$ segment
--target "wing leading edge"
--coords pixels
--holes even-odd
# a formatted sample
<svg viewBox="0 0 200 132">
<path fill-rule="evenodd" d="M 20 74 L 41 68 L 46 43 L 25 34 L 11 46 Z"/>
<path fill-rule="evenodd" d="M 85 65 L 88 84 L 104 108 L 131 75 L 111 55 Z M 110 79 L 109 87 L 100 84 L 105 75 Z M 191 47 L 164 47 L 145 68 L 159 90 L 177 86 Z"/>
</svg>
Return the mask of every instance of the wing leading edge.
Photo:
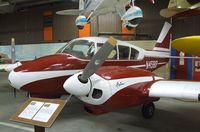
<svg viewBox="0 0 200 132">
<path fill-rule="evenodd" d="M 200 82 L 196 82 L 178 81 L 158 81 L 154 83 L 153 83 L 149 89 L 149 96 L 152 97 L 162 97 L 171 98 L 184 99 L 188 99 L 198 101 L 200 101 Z"/>
</svg>

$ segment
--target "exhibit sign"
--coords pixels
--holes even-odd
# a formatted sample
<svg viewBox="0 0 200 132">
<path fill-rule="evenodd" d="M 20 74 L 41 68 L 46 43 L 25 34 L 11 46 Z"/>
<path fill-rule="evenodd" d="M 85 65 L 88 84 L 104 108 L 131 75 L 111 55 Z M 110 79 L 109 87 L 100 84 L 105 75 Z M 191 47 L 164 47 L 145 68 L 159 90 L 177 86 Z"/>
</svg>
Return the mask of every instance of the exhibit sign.
<svg viewBox="0 0 200 132">
<path fill-rule="evenodd" d="M 25 102 L 23 106 L 18 109 L 16 113 L 12 116 L 10 120 L 22 123 L 24 123 L 37 126 L 47 127 L 51 127 L 52 125 L 55 121 L 59 114 L 65 106 L 66 102 L 65 100 L 51 99 L 32 98 L 31 98 Z"/>
</svg>

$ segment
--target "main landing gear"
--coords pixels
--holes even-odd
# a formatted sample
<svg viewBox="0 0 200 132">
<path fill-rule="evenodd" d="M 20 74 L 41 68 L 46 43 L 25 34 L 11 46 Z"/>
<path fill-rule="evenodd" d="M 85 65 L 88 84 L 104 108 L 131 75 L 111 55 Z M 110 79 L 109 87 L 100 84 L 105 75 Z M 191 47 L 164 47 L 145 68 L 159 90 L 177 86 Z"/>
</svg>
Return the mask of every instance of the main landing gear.
<svg viewBox="0 0 200 132">
<path fill-rule="evenodd" d="M 153 102 L 149 102 L 149 103 L 143 105 L 142 108 L 142 114 L 144 118 L 149 119 L 153 117 L 155 109 L 155 106 Z"/>
</svg>

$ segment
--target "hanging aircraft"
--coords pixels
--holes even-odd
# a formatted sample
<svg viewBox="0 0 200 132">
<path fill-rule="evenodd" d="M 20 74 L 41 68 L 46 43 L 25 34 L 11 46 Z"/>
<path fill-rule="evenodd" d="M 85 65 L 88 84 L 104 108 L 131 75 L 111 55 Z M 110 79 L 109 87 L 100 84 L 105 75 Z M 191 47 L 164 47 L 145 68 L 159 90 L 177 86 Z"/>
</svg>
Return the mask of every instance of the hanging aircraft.
<svg viewBox="0 0 200 132">
<path fill-rule="evenodd" d="M 186 1 L 188 0 L 170 0 L 169 3 L 168 8 L 164 9 L 163 8 L 160 12 L 160 15 L 167 18 L 175 16 L 177 14 L 185 12 L 191 10 L 196 10 L 194 9 L 200 10 L 197 8 L 200 8 L 200 2 L 196 3 L 197 4 L 191 5 L 191 4 Z"/>
<path fill-rule="evenodd" d="M 140 106 L 142 105 L 142 113 L 143 117 L 149 119 L 154 115 L 155 107 L 153 102 L 157 101 L 162 97 L 168 98 L 189 99 L 197 101 L 200 101 L 200 82 L 174 81 L 170 81 L 164 80 L 160 77 L 155 75 L 151 72 L 146 70 L 135 68 L 116 66 L 108 66 L 100 67 L 104 62 L 109 54 L 115 46 L 115 45 L 118 42 L 111 37 L 93 57 L 82 72 L 77 73 L 70 77 L 66 80 L 63 86 L 66 91 L 70 94 L 75 96 L 80 99 L 84 104 L 84 109 L 90 113 L 98 115 L 110 112 L 119 109 Z"/>
<path fill-rule="evenodd" d="M 134 5 L 134 1 L 136 0 L 79 0 L 79 9 L 74 9 L 64 10 L 56 12 L 56 14 L 63 15 L 79 15 L 76 19 L 75 24 L 76 22 L 76 26 L 80 29 L 83 29 L 85 24 L 89 23 L 95 16 L 102 15 L 111 12 L 115 13 L 115 12 L 120 16 L 122 21 L 123 21 L 123 26 L 127 27 L 128 29 L 136 27 L 139 23 L 143 17 L 143 15 L 142 10 L 138 7 Z M 149 0 L 153 3 L 154 3 L 154 0 Z"/>
<path fill-rule="evenodd" d="M 63 84 L 67 78 L 83 70 L 89 62 L 93 55 L 97 53 L 97 52 L 107 40 L 107 38 L 95 37 L 91 37 L 87 38 L 80 38 L 73 40 L 67 45 L 59 50 L 58 54 L 47 56 L 42 57 L 25 63 L 11 71 L 8 78 L 11 85 L 15 88 L 20 90 L 24 90 L 30 93 L 32 96 L 37 97 L 54 98 L 59 97 L 67 93 L 63 88 Z M 170 35 L 169 31 L 172 25 L 166 22 L 163 28 L 155 46 L 153 50 L 145 50 L 141 48 L 135 46 L 123 41 L 117 41 L 117 46 L 113 49 L 108 58 L 105 62 L 103 66 L 114 66 L 135 67 L 152 71 L 168 63 L 168 58 L 164 58 L 169 55 L 169 51 Z"/>
</svg>

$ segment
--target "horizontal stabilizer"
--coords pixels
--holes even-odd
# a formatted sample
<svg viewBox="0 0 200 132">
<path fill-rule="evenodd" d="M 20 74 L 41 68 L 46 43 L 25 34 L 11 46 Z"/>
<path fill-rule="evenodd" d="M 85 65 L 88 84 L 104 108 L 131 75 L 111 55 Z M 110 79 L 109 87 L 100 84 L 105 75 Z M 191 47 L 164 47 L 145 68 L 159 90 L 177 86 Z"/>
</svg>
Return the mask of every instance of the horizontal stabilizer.
<svg viewBox="0 0 200 132">
<path fill-rule="evenodd" d="M 65 10 L 57 11 L 56 14 L 61 15 L 79 15 L 80 14 L 82 10 L 74 9 L 68 9 L 70 10 Z"/>
<path fill-rule="evenodd" d="M 200 82 L 196 82 L 182 81 L 157 81 L 150 87 L 149 92 L 149 96 L 152 97 L 163 97 L 170 98 L 185 99 L 189 99 L 197 101 L 200 101 Z"/>
</svg>

